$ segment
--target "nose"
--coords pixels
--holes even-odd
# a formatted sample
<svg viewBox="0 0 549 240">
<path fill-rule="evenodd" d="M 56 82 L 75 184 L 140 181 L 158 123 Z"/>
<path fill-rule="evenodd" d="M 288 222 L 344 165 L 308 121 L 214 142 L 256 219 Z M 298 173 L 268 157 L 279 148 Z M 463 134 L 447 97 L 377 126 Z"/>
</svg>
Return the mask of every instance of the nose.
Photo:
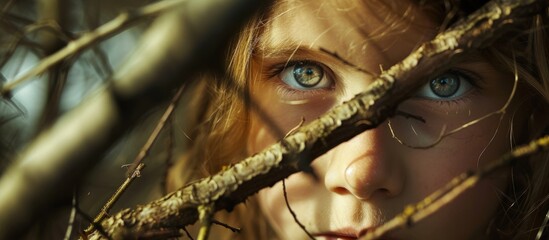
<svg viewBox="0 0 549 240">
<path fill-rule="evenodd" d="M 402 162 L 399 162 L 397 150 L 387 130 L 380 126 L 380 127 L 362 133 L 333 149 L 326 157 L 328 157 L 327 166 L 324 178 L 325 185 L 328 190 L 337 194 L 346 195 L 351 194 L 361 200 L 368 200 L 377 196 L 385 198 L 397 196 L 403 190 L 405 178 Z"/>
</svg>

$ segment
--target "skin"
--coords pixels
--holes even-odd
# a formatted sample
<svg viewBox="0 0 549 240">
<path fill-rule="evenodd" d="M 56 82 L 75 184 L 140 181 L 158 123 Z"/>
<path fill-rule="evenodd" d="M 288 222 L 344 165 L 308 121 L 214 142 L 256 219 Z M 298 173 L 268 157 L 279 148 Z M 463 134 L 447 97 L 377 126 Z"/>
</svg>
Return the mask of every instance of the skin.
<svg viewBox="0 0 549 240">
<path fill-rule="evenodd" d="M 418 44 L 436 35 L 438 23 L 411 4 L 403 4 L 393 9 L 349 3 L 303 0 L 278 5 L 266 27 L 254 56 L 251 96 L 283 132 L 288 132 L 303 120 L 312 120 L 335 105 L 349 99 L 357 93 L 364 91 L 381 68 L 388 68 L 409 54 Z M 462 172 L 480 167 L 509 150 L 507 115 L 500 119 L 499 115 L 482 121 L 446 138 L 438 144 L 426 150 L 404 146 L 394 139 L 387 124 L 363 133 L 340 145 L 315 160 L 312 165 L 319 178 L 317 182 L 304 173 L 294 174 L 286 180 L 289 201 L 298 218 L 317 239 L 353 239 L 402 212 L 405 206 L 419 201 Z M 482 182 L 433 215 L 410 228 L 394 231 L 382 239 L 484 239 L 486 229 L 499 205 L 500 194 L 507 184 L 507 172 L 503 171 Z M 433 99 L 428 97 L 429 84 L 408 101 L 411 105 L 419 106 L 437 114 L 444 112 L 471 112 L 475 115 L 489 113 L 502 107 L 508 98 L 513 84 L 513 77 L 501 73 L 479 54 L 473 54 L 452 65 L 448 69 L 458 69 L 474 74 L 478 86 L 466 85 L 463 79 L 461 86 L 466 86 L 465 91 L 457 97 L 450 99 Z M 303 230 L 297 225 L 287 209 L 283 196 L 282 183 L 278 183 L 271 188 L 260 191 L 258 195 L 261 208 L 280 239 L 308 239 Z M 325 72 L 320 87 L 298 89 L 284 80 L 295 80 L 293 61 L 312 61 Z M 257 152 L 284 136 L 278 136 L 253 113 L 248 145 L 248 153 Z M 444 119 L 448 126 L 458 126 L 466 122 L 455 117 Z M 357 67 L 344 63 L 321 48 L 336 54 Z M 426 119 L 438 119 L 427 114 Z M 438 76 L 424 76 L 433 79 Z"/>
</svg>

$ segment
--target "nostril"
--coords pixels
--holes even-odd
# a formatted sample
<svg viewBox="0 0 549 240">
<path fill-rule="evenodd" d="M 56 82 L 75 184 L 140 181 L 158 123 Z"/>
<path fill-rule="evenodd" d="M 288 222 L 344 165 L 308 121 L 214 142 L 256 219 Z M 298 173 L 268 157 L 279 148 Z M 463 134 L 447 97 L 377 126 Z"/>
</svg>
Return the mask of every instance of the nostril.
<svg viewBox="0 0 549 240">
<path fill-rule="evenodd" d="M 382 189 L 378 189 L 377 191 L 384 196 L 389 197 L 393 196 L 392 195 L 391 191 L 389 191 L 389 190 L 385 188 L 380 188 Z"/>
<path fill-rule="evenodd" d="M 337 194 L 343 195 L 350 194 L 350 193 L 346 188 L 342 187 L 336 187 L 332 189 L 332 193 L 333 192 Z"/>
</svg>

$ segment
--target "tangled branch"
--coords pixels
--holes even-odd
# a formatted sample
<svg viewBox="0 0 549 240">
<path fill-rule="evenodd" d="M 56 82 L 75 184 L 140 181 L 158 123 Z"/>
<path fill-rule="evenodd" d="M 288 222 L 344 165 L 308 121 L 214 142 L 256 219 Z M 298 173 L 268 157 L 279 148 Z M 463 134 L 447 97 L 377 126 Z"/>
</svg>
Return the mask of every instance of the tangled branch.
<svg viewBox="0 0 549 240">
<path fill-rule="evenodd" d="M 187 81 L 182 76 L 189 78 L 221 54 L 230 38 L 244 20 L 260 7 L 264 6 L 268 1 L 244 0 L 233 1 L 215 0 L 189 0 L 180 6 L 174 7 L 158 18 L 145 35 L 141 46 L 102 89 L 85 101 L 78 107 L 63 116 L 53 125 L 34 140 L 6 171 L 0 180 L 0 239 L 14 239 L 31 225 L 33 221 L 49 209 L 60 197 L 68 195 L 73 186 L 66 186 L 77 182 L 97 161 L 107 149 L 149 109 L 167 100 L 167 93 Z M 76 45 L 72 42 L 62 51 L 81 51 L 87 45 Z M 38 66 L 48 65 L 52 58 L 46 58 Z M 83 37 L 96 40 L 91 34 Z M 178 2 L 175 0 L 164 2 L 165 4 Z M 56 56 L 63 53 L 57 52 L 51 55 Z M 57 190 L 52 195 L 52 189 Z M 137 18 L 146 16 L 133 16 Z"/>
<path fill-rule="evenodd" d="M 4 96 L 8 95 L 18 86 L 22 83 L 30 79 L 34 76 L 41 74 L 69 57 L 80 53 L 98 43 L 125 30 L 135 24 L 151 17 L 157 16 L 164 12 L 181 6 L 187 0 L 166 0 L 129 12 L 122 13 L 116 18 L 94 30 L 83 35 L 79 38 L 68 43 L 65 47 L 44 59 L 35 67 L 19 77 L 1 87 L 0 95 Z"/>
</svg>

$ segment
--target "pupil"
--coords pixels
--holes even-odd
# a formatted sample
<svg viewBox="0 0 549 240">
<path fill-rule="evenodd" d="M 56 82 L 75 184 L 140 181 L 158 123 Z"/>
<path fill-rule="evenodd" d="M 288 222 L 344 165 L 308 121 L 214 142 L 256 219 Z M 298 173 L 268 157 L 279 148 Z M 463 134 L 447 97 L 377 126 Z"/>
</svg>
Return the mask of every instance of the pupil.
<svg viewBox="0 0 549 240">
<path fill-rule="evenodd" d="M 301 62 L 301 63 L 296 64 L 293 71 L 294 77 L 298 84 L 304 87 L 313 87 L 320 83 L 321 80 L 323 76 L 323 72 L 322 68 L 314 64 L 306 63 Z"/>
<path fill-rule="evenodd" d="M 458 90 L 460 85 L 460 81 L 459 77 L 454 74 L 445 74 L 431 81 L 430 86 L 433 93 L 439 97 L 450 97 L 454 95 Z"/>
</svg>

